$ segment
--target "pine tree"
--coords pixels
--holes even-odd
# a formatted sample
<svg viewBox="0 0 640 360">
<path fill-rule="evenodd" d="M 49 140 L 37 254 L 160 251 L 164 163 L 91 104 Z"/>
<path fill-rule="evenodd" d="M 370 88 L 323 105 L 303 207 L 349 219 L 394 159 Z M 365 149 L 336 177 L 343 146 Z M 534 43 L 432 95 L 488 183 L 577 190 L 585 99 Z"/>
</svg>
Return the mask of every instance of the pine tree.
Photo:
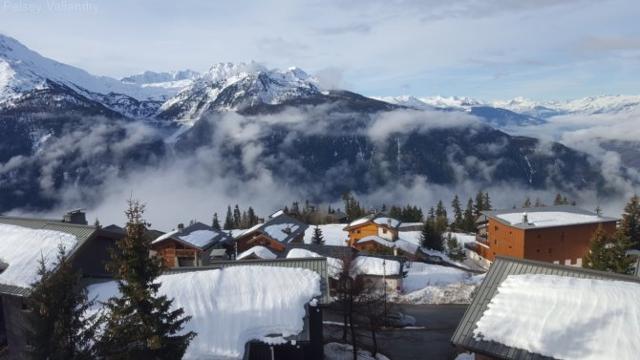
<svg viewBox="0 0 640 360">
<path fill-rule="evenodd" d="M 463 228 L 463 215 L 460 201 L 458 195 L 456 194 L 453 199 L 451 205 L 454 215 L 454 219 L 452 225 L 453 229 L 459 229 Z"/>
<path fill-rule="evenodd" d="M 448 232 L 446 237 L 447 253 L 450 258 L 454 260 L 460 261 L 465 260 L 466 256 L 459 242 L 458 241 L 456 236 L 453 236 L 451 232 Z"/>
<path fill-rule="evenodd" d="M 249 222 L 249 226 L 247 227 L 251 227 L 257 224 L 258 222 L 258 218 L 255 213 L 254 209 L 251 207 L 249 207 L 247 211 Z"/>
<path fill-rule="evenodd" d="M 530 208 L 532 205 L 531 201 L 529 197 L 527 197 L 524 202 L 522 207 L 525 208 Z"/>
<path fill-rule="evenodd" d="M 102 226 L 98 218 L 96 218 L 94 223 L 94 227 L 99 229 L 103 227 Z"/>
<path fill-rule="evenodd" d="M 486 210 L 485 209 L 484 199 L 485 199 L 484 195 L 482 191 L 479 191 L 476 195 L 475 200 L 474 211 L 474 215 L 476 218 L 480 216 L 482 211 Z"/>
<path fill-rule="evenodd" d="M 35 359 L 67 360 L 90 359 L 96 357 L 93 345 L 96 332 L 100 324 L 96 313 L 89 315 L 88 310 L 93 306 L 93 302 L 88 299 L 87 290 L 80 286 L 81 274 L 73 269 L 63 247 L 59 247 L 56 264 L 50 268 L 46 267 L 43 257 L 39 262 L 38 279 L 32 286 L 32 291 L 27 300 L 28 307 L 32 310 L 31 316 L 27 317 L 29 324 L 27 334 L 32 346 L 28 350 L 29 357 Z"/>
<path fill-rule="evenodd" d="M 474 215 L 473 206 L 473 199 L 469 198 L 466 209 L 465 209 L 463 217 L 464 219 L 463 229 L 468 232 L 475 232 L 476 228 L 475 224 L 476 218 Z"/>
<path fill-rule="evenodd" d="M 229 204 L 227 211 L 223 228 L 225 230 L 230 230 L 234 228 L 233 219 L 231 210 L 231 206 Z"/>
<path fill-rule="evenodd" d="M 492 205 L 489 194 L 488 192 L 485 192 L 484 197 L 484 209 L 482 210 L 488 211 L 492 210 Z"/>
<path fill-rule="evenodd" d="M 181 333 L 185 324 L 191 318 L 184 315 L 183 309 L 173 307 L 173 301 L 157 293 L 161 284 L 155 281 L 162 271 L 162 264 L 159 258 L 150 256 L 150 240 L 144 237 L 147 224 L 143 218 L 144 205 L 131 199 L 126 214 L 128 220 L 125 237 L 117 241 L 116 247 L 111 254 L 112 260 L 107 266 L 117 281 L 120 295 L 109 299 L 105 304 L 107 311 L 103 333 L 98 344 L 99 357 L 111 359 L 181 359 L 191 340 L 197 335 L 193 332 Z"/>
<path fill-rule="evenodd" d="M 212 223 L 212 228 L 215 230 L 221 230 L 221 228 L 218 217 L 217 213 L 214 213 Z"/>
<path fill-rule="evenodd" d="M 622 230 L 619 228 L 613 236 L 607 234 L 600 225 L 592 237 L 589 253 L 585 257 L 583 263 L 583 267 L 603 271 L 614 272 L 628 274 L 632 271 L 633 260 L 625 253 L 630 247 L 630 243 Z"/>
<path fill-rule="evenodd" d="M 323 234 L 321 229 L 317 224 L 314 229 L 314 231 L 312 239 L 312 243 L 318 245 L 324 245 L 324 239 Z"/>
<path fill-rule="evenodd" d="M 443 251 L 442 233 L 438 232 L 432 219 L 428 219 L 424 223 L 421 233 L 420 240 L 421 246 L 428 249 L 439 251 Z"/>
<path fill-rule="evenodd" d="M 563 199 L 561 194 L 559 193 L 557 193 L 554 199 L 554 203 L 552 203 L 556 206 L 560 205 L 564 205 L 565 203 Z"/>
<path fill-rule="evenodd" d="M 624 212 L 622 216 L 621 229 L 624 234 L 628 239 L 632 247 L 638 249 L 640 248 L 640 199 L 637 195 L 633 195 L 624 208 Z"/>
<path fill-rule="evenodd" d="M 233 211 L 233 219 L 232 217 L 233 223 L 233 227 L 237 229 L 242 228 L 242 224 L 241 213 L 238 204 L 236 204 Z"/>
</svg>

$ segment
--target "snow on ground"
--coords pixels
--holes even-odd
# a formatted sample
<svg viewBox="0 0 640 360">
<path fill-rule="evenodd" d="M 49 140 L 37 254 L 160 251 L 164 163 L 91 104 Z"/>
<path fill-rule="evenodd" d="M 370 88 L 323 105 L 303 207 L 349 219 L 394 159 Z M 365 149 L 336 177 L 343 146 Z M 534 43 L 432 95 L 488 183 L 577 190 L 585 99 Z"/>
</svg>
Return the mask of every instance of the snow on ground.
<svg viewBox="0 0 640 360">
<path fill-rule="evenodd" d="M 183 307 L 186 315 L 192 316 L 191 320 L 185 324 L 185 331 L 194 331 L 198 333 L 187 349 L 184 359 L 224 358 L 242 359 L 246 343 L 253 339 L 265 339 L 268 335 L 279 334 L 285 337 L 298 334 L 304 329 L 305 304 L 313 298 L 321 295 L 319 275 L 311 270 L 256 266 L 243 266 L 221 269 L 186 272 L 159 276 L 158 281 L 162 284 L 158 293 L 174 299 L 175 306 Z M 89 286 L 89 297 L 104 301 L 117 294 L 117 284 L 113 281 L 93 285 Z"/>
<path fill-rule="evenodd" d="M 576 224 L 589 223 L 602 221 L 602 218 L 596 215 L 579 214 L 570 212 L 556 211 L 536 211 L 527 213 L 528 224 L 540 227 L 558 226 Z M 497 217 L 513 225 L 523 223 L 523 212 L 519 212 L 515 213 L 498 214 Z"/>
<path fill-rule="evenodd" d="M 609 359 L 637 359 L 640 352 L 640 342 L 637 337 L 640 332 L 640 309 L 637 304 L 640 297 L 640 284 L 628 282 L 577 278 L 551 275 L 529 274 L 525 275 L 510 275 L 503 281 L 474 330 L 474 336 L 478 339 L 500 342 L 505 345 L 560 359 L 578 359 L 582 360 Z"/>
<path fill-rule="evenodd" d="M 256 245 L 243 252 L 237 256 L 237 260 L 241 260 L 245 258 L 249 257 L 253 255 L 261 259 L 274 259 L 278 256 L 267 248 L 261 245 Z"/>
<path fill-rule="evenodd" d="M 479 285 L 484 277 L 484 275 L 479 275 L 473 276 L 473 274 L 456 268 L 438 265 L 413 262 L 407 270 L 407 276 L 403 281 L 403 287 L 404 293 L 396 296 L 393 300 L 401 303 L 424 304 L 447 304 L 470 303 L 473 290 Z"/>
<path fill-rule="evenodd" d="M 325 245 L 346 246 L 348 237 L 348 232 L 342 229 L 348 224 L 327 224 L 325 225 L 319 225 L 320 230 L 321 229 L 325 243 Z M 315 226 L 311 225 L 306 230 L 304 236 L 304 243 L 311 243 L 312 241 Z"/>
<path fill-rule="evenodd" d="M 348 344 L 336 343 L 329 343 L 324 345 L 324 358 L 327 360 L 353 360 L 353 350 L 352 346 Z M 389 358 L 379 353 L 374 357 L 372 355 L 369 351 L 358 349 L 357 360 L 389 360 Z"/>
<path fill-rule="evenodd" d="M 312 258 L 325 257 L 327 261 L 327 272 L 329 277 L 336 279 L 338 279 L 341 273 L 343 268 L 343 264 L 342 260 L 336 258 L 328 257 L 323 256 L 315 252 L 304 249 L 299 248 L 295 248 L 290 250 L 287 254 L 286 258 Z"/>
<path fill-rule="evenodd" d="M 401 268 L 400 262 L 393 260 L 386 260 L 378 257 L 362 256 L 357 256 L 352 263 L 350 271 L 352 277 L 359 275 L 376 275 L 380 276 L 385 275 L 390 276 L 400 274 Z"/>
<path fill-rule="evenodd" d="M 55 264 L 59 246 L 62 245 L 68 253 L 77 245 L 77 238 L 70 234 L 56 231 L 26 228 L 19 226 L 0 224 L 0 262 L 8 264 L 7 268 L 0 273 L 0 284 L 24 287 L 28 287 L 38 279 L 39 260 L 43 258 L 48 269 Z"/>
</svg>

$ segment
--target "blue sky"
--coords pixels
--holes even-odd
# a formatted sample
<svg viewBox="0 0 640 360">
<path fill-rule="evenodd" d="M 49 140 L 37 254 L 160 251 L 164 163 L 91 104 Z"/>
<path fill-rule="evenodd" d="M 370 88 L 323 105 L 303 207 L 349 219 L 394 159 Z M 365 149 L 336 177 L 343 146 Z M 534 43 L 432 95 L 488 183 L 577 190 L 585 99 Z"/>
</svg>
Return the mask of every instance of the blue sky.
<svg viewBox="0 0 640 360">
<path fill-rule="evenodd" d="M 118 77 L 147 70 L 161 71 L 188 68 L 203 71 L 216 62 L 259 61 L 271 67 L 298 66 L 332 84 L 368 95 L 470 96 L 489 100 L 522 96 L 540 100 L 573 98 L 601 94 L 640 94 L 640 1 L 634 0 L 448 0 L 311 0 L 245 1 L 145 0 L 0 0 L 0 32 L 10 35 L 46 56 L 83 68 L 93 73 Z"/>
</svg>

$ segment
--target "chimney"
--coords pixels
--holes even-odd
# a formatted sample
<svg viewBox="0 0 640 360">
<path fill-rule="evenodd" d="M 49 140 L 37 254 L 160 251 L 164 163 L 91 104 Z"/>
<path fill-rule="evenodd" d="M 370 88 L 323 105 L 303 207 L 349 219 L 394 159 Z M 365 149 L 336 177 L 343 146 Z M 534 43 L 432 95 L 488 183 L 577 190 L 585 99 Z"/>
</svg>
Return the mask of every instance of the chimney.
<svg viewBox="0 0 640 360">
<path fill-rule="evenodd" d="M 178 231 L 182 232 L 184 229 L 184 225 L 183 223 L 179 223 L 177 226 Z"/>
<path fill-rule="evenodd" d="M 528 224 L 529 223 L 528 220 L 528 216 L 527 212 L 524 212 L 522 216 L 522 221 L 524 224 Z"/>
<path fill-rule="evenodd" d="M 63 222 L 67 223 L 83 225 L 88 225 L 86 218 L 85 212 L 81 209 L 76 209 L 78 210 L 73 210 L 66 213 L 63 217 Z"/>
</svg>

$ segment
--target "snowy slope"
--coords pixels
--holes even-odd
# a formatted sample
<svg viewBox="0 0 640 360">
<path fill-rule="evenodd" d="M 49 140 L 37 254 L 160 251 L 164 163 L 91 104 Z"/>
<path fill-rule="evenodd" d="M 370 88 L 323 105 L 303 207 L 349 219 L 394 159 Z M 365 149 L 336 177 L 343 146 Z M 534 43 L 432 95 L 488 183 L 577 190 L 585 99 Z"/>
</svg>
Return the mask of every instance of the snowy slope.
<svg viewBox="0 0 640 360">
<path fill-rule="evenodd" d="M 116 79 L 103 76 L 94 76 L 81 69 L 61 63 L 43 56 L 31 50 L 13 38 L 0 34 L 0 102 L 8 100 L 26 92 L 47 87 L 47 80 L 65 85 L 82 94 L 88 95 L 92 93 L 105 94 L 115 93 L 129 96 L 139 100 L 164 99 L 167 94 L 166 89 L 156 88 L 145 88 L 131 84 L 126 84 Z"/>
<path fill-rule="evenodd" d="M 559 359 L 593 360 L 598 359 L 637 359 L 640 352 L 640 342 L 637 335 L 640 330 L 640 310 L 637 305 L 640 294 L 640 284 L 627 282 L 576 278 L 549 275 L 530 274 L 508 276 L 502 283 L 477 324 L 474 335 L 477 339 L 497 342 L 513 347 Z"/>
<path fill-rule="evenodd" d="M 17 226 L 1 224 L 0 227 L 0 263 L 8 264 L 8 266 L 4 271 L 0 272 L 0 284 L 24 287 L 28 287 L 37 280 L 39 265 L 38 261 L 43 258 L 48 268 L 55 264 L 58 247 L 61 245 L 69 252 L 76 246 L 77 240 L 75 236 L 57 231 L 45 230 L 38 230 Z"/>
<path fill-rule="evenodd" d="M 251 340 L 258 339 L 272 342 L 282 338 L 300 333 L 303 329 L 306 303 L 321 295 L 319 275 L 311 270 L 255 266 L 243 266 L 222 269 L 188 272 L 161 276 L 157 279 L 161 284 L 159 293 L 173 299 L 175 305 L 184 309 L 185 314 L 192 317 L 185 327 L 185 331 L 194 331 L 198 334 L 187 349 L 184 359 L 242 359 L 246 343 Z M 107 282 L 89 286 L 89 298 L 97 297 L 97 304 L 117 294 L 117 282 Z M 266 339 L 270 335 L 280 335 L 274 339 Z"/>
</svg>

